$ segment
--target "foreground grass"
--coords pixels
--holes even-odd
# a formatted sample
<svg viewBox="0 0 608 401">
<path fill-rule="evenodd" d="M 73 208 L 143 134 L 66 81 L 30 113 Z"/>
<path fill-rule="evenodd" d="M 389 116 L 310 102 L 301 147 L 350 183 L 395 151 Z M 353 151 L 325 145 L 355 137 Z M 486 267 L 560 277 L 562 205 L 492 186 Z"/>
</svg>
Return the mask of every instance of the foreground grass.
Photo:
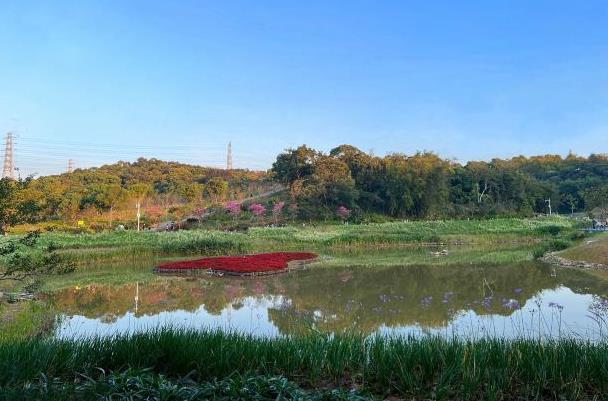
<svg viewBox="0 0 608 401">
<path fill-rule="evenodd" d="M 187 382 L 199 386 L 228 378 L 241 377 L 275 378 L 279 376 L 302 388 L 339 388 L 345 391 L 353 388 L 379 396 L 395 395 L 409 399 L 434 399 L 441 400 L 464 399 L 532 400 L 561 399 L 575 400 L 602 399 L 608 391 L 608 343 L 595 344 L 571 340 L 541 343 L 536 340 L 509 341 L 494 339 L 472 341 L 448 340 L 433 337 L 409 338 L 362 337 L 355 335 L 318 336 L 266 339 L 226 333 L 161 330 L 137 335 L 67 341 L 34 339 L 25 341 L 0 344 L 0 392 L 16 394 L 38 388 L 41 378 L 52 386 L 66 387 L 68 392 L 86 383 L 102 386 L 121 386 L 121 380 L 108 381 L 107 374 L 121 376 L 128 372 L 151 392 L 156 384 L 145 384 L 146 380 L 167 380 L 170 385 Z"/>
<path fill-rule="evenodd" d="M 20 389 L 12 388 L 5 390 L 0 399 L 5 400 L 53 400 L 62 401 L 74 399 L 83 400 L 175 401 L 194 400 L 206 401 L 210 400 L 221 401 L 245 400 L 320 401 L 365 401 L 377 399 L 371 395 L 365 395 L 355 390 L 348 391 L 336 389 L 307 390 L 281 376 L 249 376 L 233 375 L 223 379 L 204 382 L 198 382 L 185 378 L 173 380 L 163 375 L 145 370 L 127 370 L 118 372 L 102 373 L 96 378 L 82 377 L 77 381 L 65 382 L 57 380 L 49 380 L 44 376 Z"/>
</svg>

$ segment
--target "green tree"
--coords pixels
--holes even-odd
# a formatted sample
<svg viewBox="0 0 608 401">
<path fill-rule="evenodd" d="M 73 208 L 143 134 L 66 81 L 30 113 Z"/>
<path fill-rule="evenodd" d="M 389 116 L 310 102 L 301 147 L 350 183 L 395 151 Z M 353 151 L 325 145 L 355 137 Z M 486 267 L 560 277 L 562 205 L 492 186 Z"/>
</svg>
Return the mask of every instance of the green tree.
<svg viewBox="0 0 608 401">
<path fill-rule="evenodd" d="M 357 198 L 357 192 L 355 188 L 355 184 L 347 164 L 336 158 L 328 156 L 320 156 L 315 161 L 313 167 L 313 171 L 309 179 L 305 183 L 301 192 L 299 201 L 303 200 L 319 208 L 323 208 L 325 214 L 334 214 L 337 206 L 342 205 L 350 208 L 354 206 Z"/>
<path fill-rule="evenodd" d="M 228 183 L 220 177 L 213 177 L 207 182 L 205 187 L 206 191 L 213 200 L 213 202 L 217 203 L 224 198 L 228 191 Z"/>
<path fill-rule="evenodd" d="M 113 212 L 116 206 L 121 202 L 125 200 L 126 193 L 120 185 L 116 184 L 108 184 L 101 187 L 101 191 L 97 197 L 97 200 L 101 202 L 109 211 L 110 215 L 110 226 L 112 225 L 113 219 Z"/>
<path fill-rule="evenodd" d="M 14 180 L 7 178 L 2 178 L 0 181 L 0 234 L 4 235 L 8 227 L 17 223 L 19 214 L 15 198 L 18 188 L 17 184 Z"/>
<path fill-rule="evenodd" d="M 74 261 L 67 256 L 57 253 L 52 244 L 41 248 L 36 246 L 40 235 L 38 232 L 31 232 L 22 238 L 9 240 L 0 244 L 0 281 L 18 282 L 20 286 L 30 289 L 36 287 L 42 277 L 53 274 L 62 274 L 72 272 L 75 267 Z"/>
<path fill-rule="evenodd" d="M 293 201 L 297 197 L 304 184 L 304 181 L 309 178 L 313 174 L 315 161 L 321 156 L 320 152 L 310 148 L 305 145 L 303 145 L 295 149 L 288 149 L 284 152 L 278 155 L 276 161 L 274 162 L 271 170 L 274 178 L 288 187 Z"/>
</svg>

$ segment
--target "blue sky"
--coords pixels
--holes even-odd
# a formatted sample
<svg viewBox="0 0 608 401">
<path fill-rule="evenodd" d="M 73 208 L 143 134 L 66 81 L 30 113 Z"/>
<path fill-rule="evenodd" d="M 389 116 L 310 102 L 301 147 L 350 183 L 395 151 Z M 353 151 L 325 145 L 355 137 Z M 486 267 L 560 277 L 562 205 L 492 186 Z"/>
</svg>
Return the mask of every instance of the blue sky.
<svg viewBox="0 0 608 401">
<path fill-rule="evenodd" d="M 220 166 L 224 164 L 226 143 L 233 141 L 235 167 L 269 168 L 278 151 L 304 143 L 325 151 L 346 142 L 378 154 L 432 150 L 444 157 L 466 160 L 573 151 L 580 154 L 608 152 L 608 1 L 418 1 L 59 1 L 3 0 L 0 12 L 0 132 L 11 130 L 17 134 L 15 161 L 24 172 L 52 173 L 64 170 L 69 157 L 82 167 L 145 156 Z"/>
</svg>

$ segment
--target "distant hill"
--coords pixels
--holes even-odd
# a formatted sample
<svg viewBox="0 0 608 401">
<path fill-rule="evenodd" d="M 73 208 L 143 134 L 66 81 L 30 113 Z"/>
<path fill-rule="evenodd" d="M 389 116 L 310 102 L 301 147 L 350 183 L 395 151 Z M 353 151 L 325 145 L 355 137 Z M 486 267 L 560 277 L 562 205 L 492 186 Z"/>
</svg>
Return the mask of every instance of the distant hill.
<svg viewBox="0 0 608 401">
<path fill-rule="evenodd" d="M 266 172 L 237 169 L 227 170 L 152 159 L 141 158 L 134 162 L 119 162 L 94 168 L 78 169 L 73 172 L 57 175 L 45 176 L 30 180 L 19 193 L 20 206 L 31 222 L 60 218 L 66 220 L 72 220 L 85 213 L 89 214 L 116 213 L 123 209 L 132 210 L 137 201 L 147 208 L 167 209 L 187 205 L 191 208 L 202 207 L 222 202 L 228 199 L 241 199 L 263 194 L 274 187 Z"/>
</svg>

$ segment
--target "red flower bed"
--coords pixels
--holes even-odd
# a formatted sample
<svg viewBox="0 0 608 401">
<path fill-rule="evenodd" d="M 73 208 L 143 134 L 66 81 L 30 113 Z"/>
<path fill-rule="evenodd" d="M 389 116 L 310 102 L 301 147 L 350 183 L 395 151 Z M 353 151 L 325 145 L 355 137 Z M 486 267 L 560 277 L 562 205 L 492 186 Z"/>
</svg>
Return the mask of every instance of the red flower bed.
<svg viewBox="0 0 608 401">
<path fill-rule="evenodd" d="M 209 257 L 195 260 L 175 262 L 160 265 L 156 268 L 161 271 L 172 270 L 188 270 L 207 269 L 239 273 L 249 273 L 275 271 L 288 268 L 288 262 L 299 260 L 309 260 L 314 259 L 318 256 L 314 253 L 298 252 L 277 252 L 275 253 L 270 253 L 229 257 Z"/>
</svg>

